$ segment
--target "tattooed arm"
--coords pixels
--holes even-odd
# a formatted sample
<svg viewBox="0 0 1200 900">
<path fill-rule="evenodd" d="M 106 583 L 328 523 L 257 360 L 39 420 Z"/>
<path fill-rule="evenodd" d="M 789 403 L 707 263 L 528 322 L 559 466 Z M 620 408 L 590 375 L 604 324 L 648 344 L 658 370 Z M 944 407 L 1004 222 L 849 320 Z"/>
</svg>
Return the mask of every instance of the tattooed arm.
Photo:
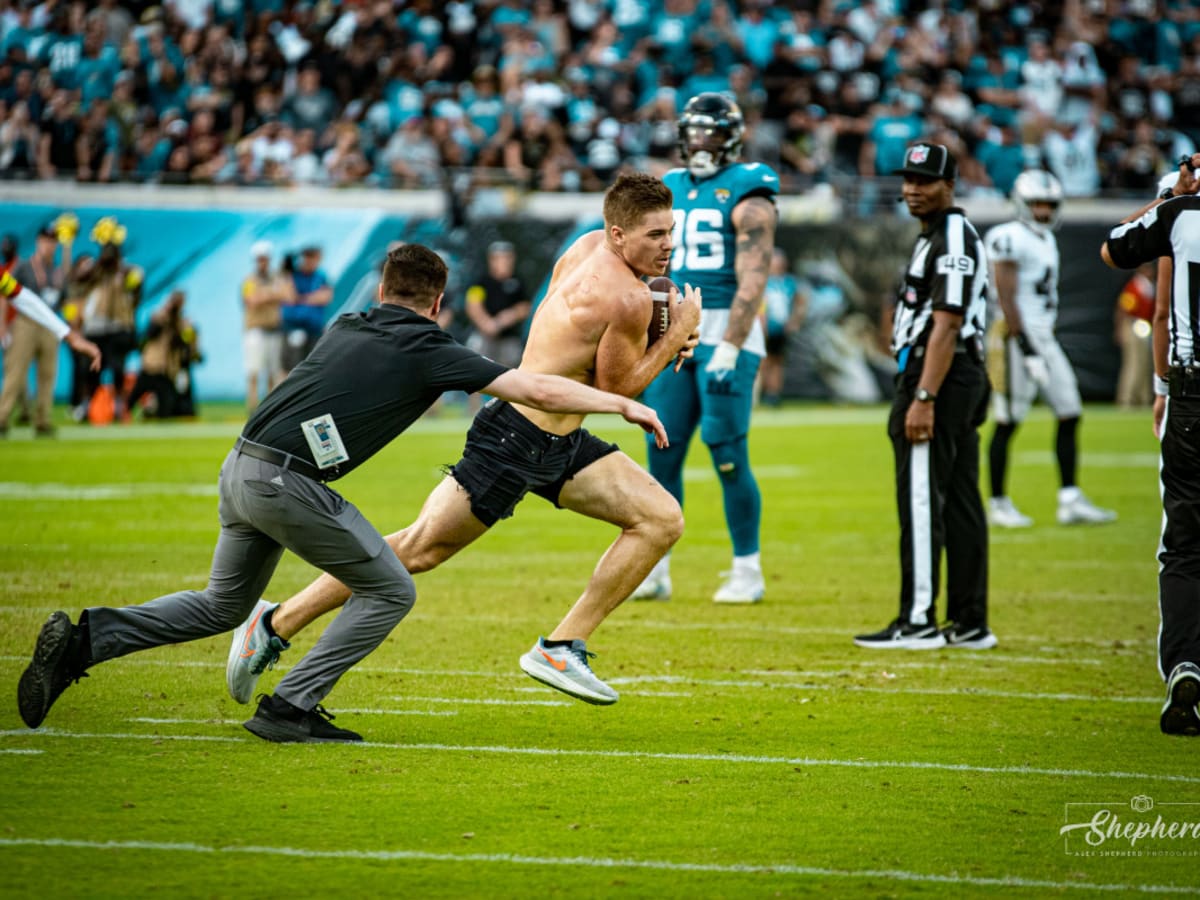
<svg viewBox="0 0 1200 900">
<path fill-rule="evenodd" d="M 738 347 L 744 343 L 761 308 L 774 246 L 777 214 L 774 204 L 764 196 L 753 196 L 739 203 L 732 213 L 732 222 L 736 235 L 736 249 L 735 268 L 738 286 L 733 300 L 724 340 Z"/>
</svg>

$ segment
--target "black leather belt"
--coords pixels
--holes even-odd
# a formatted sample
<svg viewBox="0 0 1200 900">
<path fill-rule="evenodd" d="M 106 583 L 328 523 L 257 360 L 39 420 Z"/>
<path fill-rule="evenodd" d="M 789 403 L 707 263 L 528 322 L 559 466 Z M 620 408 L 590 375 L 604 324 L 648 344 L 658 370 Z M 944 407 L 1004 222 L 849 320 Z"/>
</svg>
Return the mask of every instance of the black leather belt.
<svg viewBox="0 0 1200 900">
<path fill-rule="evenodd" d="M 1200 367 L 1194 365 L 1190 366 L 1170 366 L 1168 370 L 1168 396 L 1172 398 L 1193 398 L 1200 397 Z"/>
<path fill-rule="evenodd" d="M 298 457 L 276 449 L 249 441 L 243 437 L 239 437 L 235 443 L 234 450 L 240 453 L 298 473 L 316 481 L 324 482 L 337 476 L 339 468 L 335 467 L 323 470 Z"/>
<path fill-rule="evenodd" d="M 954 355 L 965 355 L 977 362 L 983 362 L 982 346 L 978 339 L 974 336 L 956 344 Z M 898 361 L 906 356 L 906 351 L 915 359 L 922 359 L 926 352 L 926 344 L 910 345 L 899 350 L 895 355 Z"/>
</svg>

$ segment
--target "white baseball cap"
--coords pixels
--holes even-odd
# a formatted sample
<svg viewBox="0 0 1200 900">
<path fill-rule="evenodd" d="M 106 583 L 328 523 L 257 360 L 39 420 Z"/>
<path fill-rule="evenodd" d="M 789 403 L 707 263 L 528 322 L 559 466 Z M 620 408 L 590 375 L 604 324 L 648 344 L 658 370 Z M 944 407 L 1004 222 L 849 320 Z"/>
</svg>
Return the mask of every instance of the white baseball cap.
<svg viewBox="0 0 1200 900">
<path fill-rule="evenodd" d="M 256 260 L 261 257 L 272 257 L 274 250 L 274 245 L 268 240 L 259 240 L 252 245 L 251 250 L 251 257 Z"/>
</svg>

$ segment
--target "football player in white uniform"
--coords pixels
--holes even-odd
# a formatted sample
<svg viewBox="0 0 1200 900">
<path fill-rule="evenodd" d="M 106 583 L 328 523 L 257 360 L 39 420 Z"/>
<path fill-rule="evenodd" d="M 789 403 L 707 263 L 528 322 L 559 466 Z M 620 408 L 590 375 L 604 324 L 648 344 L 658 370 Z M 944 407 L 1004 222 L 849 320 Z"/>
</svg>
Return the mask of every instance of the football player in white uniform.
<svg viewBox="0 0 1200 900">
<path fill-rule="evenodd" d="M 988 517 L 993 526 L 1015 528 L 1032 526 L 1032 520 L 1017 509 L 1005 490 L 1009 441 L 1039 393 L 1058 418 L 1056 450 L 1060 479 L 1056 520 L 1061 524 L 1098 523 L 1114 521 L 1117 513 L 1094 506 L 1076 484 L 1077 434 L 1082 408 L 1076 377 L 1069 361 L 1054 335 L 1058 306 L 1059 250 L 1053 231 L 1059 222 L 1063 191 L 1058 179 L 1046 171 L 1028 170 L 1016 178 L 1012 195 L 1018 218 L 990 229 L 984 239 L 992 269 L 991 282 L 1002 317 L 997 317 L 988 339 L 993 382 L 993 410 L 996 423 L 989 449 L 991 492 Z"/>
</svg>

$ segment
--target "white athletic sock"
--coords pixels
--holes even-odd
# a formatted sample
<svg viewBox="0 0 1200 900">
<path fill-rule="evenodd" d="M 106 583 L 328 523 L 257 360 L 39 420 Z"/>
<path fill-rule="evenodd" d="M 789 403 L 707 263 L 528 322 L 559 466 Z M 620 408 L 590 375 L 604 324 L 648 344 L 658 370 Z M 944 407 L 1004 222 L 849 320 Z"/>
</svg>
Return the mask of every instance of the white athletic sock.
<svg viewBox="0 0 1200 900">
<path fill-rule="evenodd" d="M 670 561 L 670 552 L 657 562 L 649 574 L 651 577 L 658 578 L 669 577 Z"/>
<path fill-rule="evenodd" d="M 1059 488 L 1057 495 L 1058 502 L 1060 505 L 1072 503 L 1078 499 L 1082 494 L 1081 489 L 1077 486 Z"/>
<path fill-rule="evenodd" d="M 761 571 L 761 564 L 760 553 L 756 553 L 742 556 L 733 556 L 733 567 L 734 571 L 745 571 L 757 573 Z"/>
</svg>

